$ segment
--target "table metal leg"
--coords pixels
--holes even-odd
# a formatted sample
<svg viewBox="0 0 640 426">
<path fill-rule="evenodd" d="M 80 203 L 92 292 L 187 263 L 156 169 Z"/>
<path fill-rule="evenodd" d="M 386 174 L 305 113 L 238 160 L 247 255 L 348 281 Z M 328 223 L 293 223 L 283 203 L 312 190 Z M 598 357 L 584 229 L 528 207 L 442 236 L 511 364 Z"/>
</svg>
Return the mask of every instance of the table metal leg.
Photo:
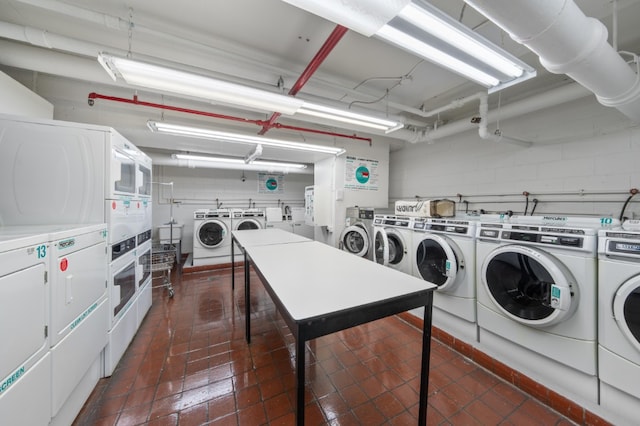
<svg viewBox="0 0 640 426">
<path fill-rule="evenodd" d="M 232 237 L 231 246 L 231 259 L 232 273 L 231 280 L 232 286 L 232 290 L 236 289 L 235 288 L 235 274 L 234 251 L 234 241 Z"/>
<path fill-rule="evenodd" d="M 305 341 L 300 336 L 296 336 L 296 379 L 297 383 L 296 388 L 296 412 L 295 410 L 296 425 L 300 426 L 304 425 L 305 388 Z"/>
<path fill-rule="evenodd" d="M 245 292 L 245 309 L 246 337 L 247 343 L 251 343 L 250 322 L 250 270 L 247 255 L 245 250 L 244 257 L 244 270 Z"/>
<path fill-rule="evenodd" d="M 423 324 L 423 335 L 422 356 L 420 382 L 419 411 L 418 426 L 426 426 L 427 418 L 428 384 L 430 361 L 431 332 L 432 318 L 432 312 L 433 292 L 429 292 L 427 302 L 425 306 Z"/>
</svg>

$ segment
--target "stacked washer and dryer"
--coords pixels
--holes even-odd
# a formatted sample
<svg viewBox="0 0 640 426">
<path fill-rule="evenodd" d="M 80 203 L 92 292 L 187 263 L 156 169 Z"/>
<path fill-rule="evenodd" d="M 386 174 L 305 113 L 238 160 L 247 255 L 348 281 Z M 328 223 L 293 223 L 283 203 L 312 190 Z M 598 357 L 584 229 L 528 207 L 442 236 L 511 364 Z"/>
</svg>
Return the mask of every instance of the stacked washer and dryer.
<svg viewBox="0 0 640 426">
<path fill-rule="evenodd" d="M 478 323 L 480 349 L 535 380 L 571 399 L 585 402 L 595 407 L 598 402 L 598 371 L 597 352 L 598 340 L 597 307 L 598 301 L 597 244 L 598 230 L 603 226 L 614 227 L 620 223 L 609 218 L 546 217 L 523 216 L 510 218 L 509 223 L 478 223 L 476 253 Z"/>
<path fill-rule="evenodd" d="M 48 245 L 41 245 L 48 255 L 59 255 L 65 258 L 52 260 L 50 277 L 55 281 L 57 274 L 72 271 L 58 284 L 52 283 L 48 309 L 55 315 L 48 327 L 51 338 L 52 361 L 58 372 L 53 374 L 51 413 L 53 423 L 71 423 L 100 376 L 109 376 L 135 334 L 140 323 L 151 305 L 150 276 L 143 266 L 148 249 L 151 226 L 151 159 L 111 128 L 52 120 L 38 120 L 0 114 L 0 145 L 4 148 L 0 160 L 0 192 L 11 195 L 0 199 L 0 223 L 3 230 L 17 226 L 40 226 L 49 238 Z M 88 261 L 77 261 L 81 256 L 72 254 L 84 247 L 85 239 L 77 228 L 106 225 L 106 230 L 101 236 L 100 266 Z M 88 268 L 106 270 L 106 278 L 89 279 L 83 290 L 73 290 L 89 275 Z M 96 328 L 82 339 L 76 336 L 95 322 L 108 329 Z M 18 386 L 20 379 L 15 371 L 8 379 L 12 386 Z M 104 291 L 107 297 L 101 302 L 96 294 Z M 102 354 L 95 363 L 94 351 Z M 101 320 L 94 319 L 104 313 L 106 317 Z M 58 306 L 64 298 L 64 308 Z"/>
<path fill-rule="evenodd" d="M 640 221 L 635 220 L 623 222 L 622 229 L 599 231 L 599 243 L 598 247 L 599 261 L 598 333 L 599 339 L 598 351 L 600 388 L 600 405 L 606 410 L 609 417 L 617 424 L 637 424 L 640 404 Z"/>
</svg>

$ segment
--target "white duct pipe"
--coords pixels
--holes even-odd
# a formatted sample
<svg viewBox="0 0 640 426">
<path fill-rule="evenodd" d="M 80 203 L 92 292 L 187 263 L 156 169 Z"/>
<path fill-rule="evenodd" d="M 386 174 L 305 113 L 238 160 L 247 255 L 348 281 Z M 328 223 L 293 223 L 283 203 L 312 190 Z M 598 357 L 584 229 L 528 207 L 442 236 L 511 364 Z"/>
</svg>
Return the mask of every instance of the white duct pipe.
<svg viewBox="0 0 640 426">
<path fill-rule="evenodd" d="M 567 75 L 594 93 L 601 104 L 616 108 L 632 120 L 640 123 L 640 86 L 638 77 L 621 56 L 608 44 L 606 27 L 598 20 L 586 16 L 572 0 L 538 0 L 534 2 L 527 0 L 464 0 L 505 31 L 516 41 L 526 46 L 539 55 L 541 64 L 552 73 Z"/>
</svg>

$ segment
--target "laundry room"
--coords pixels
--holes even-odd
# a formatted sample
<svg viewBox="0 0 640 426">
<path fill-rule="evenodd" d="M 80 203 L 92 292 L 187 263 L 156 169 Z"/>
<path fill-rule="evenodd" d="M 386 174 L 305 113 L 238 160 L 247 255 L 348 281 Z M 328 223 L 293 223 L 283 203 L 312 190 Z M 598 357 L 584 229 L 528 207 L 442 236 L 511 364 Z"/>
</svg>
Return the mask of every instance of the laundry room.
<svg viewBox="0 0 640 426">
<path fill-rule="evenodd" d="M 0 5 L 0 297 L 10 301 L 0 315 L 0 413 L 3 423 L 33 425 L 170 425 L 521 424 L 635 425 L 640 404 L 640 55 L 640 0 L 545 0 L 540 2 L 471 0 L 311 0 L 159 1 L 5 0 Z"/>
</svg>

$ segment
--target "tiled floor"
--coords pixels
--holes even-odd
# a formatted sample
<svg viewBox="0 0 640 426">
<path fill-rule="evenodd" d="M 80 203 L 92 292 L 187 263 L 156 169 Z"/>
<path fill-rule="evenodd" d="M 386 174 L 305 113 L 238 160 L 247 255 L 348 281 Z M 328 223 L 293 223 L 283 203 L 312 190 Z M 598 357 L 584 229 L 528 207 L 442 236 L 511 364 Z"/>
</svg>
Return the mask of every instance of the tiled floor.
<svg viewBox="0 0 640 426">
<path fill-rule="evenodd" d="M 101 380 L 76 420 L 76 425 L 282 425 L 294 425 L 293 405 L 295 401 L 294 340 L 257 277 L 252 275 L 251 307 L 252 315 L 252 343 L 248 346 L 244 338 L 244 293 L 241 287 L 232 292 L 230 286 L 230 270 L 185 274 L 174 279 L 175 296 L 170 300 L 163 288 L 153 289 L 154 302 L 138 333 L 111 378 Z M 413 425 L 417 424 L 418 382 L 421 348 L 421 331 L 394 316 L 311 341 L 307 349 L 307 381 L 305 419 L 307 425 Z M 569 425 L 573 423 L 439 342 L 433 339 L 429 388 L 428 424 L 481 425 Z M 241 269 L 237 269 L 237 277 L 241 282 Z"/>
</svg>

